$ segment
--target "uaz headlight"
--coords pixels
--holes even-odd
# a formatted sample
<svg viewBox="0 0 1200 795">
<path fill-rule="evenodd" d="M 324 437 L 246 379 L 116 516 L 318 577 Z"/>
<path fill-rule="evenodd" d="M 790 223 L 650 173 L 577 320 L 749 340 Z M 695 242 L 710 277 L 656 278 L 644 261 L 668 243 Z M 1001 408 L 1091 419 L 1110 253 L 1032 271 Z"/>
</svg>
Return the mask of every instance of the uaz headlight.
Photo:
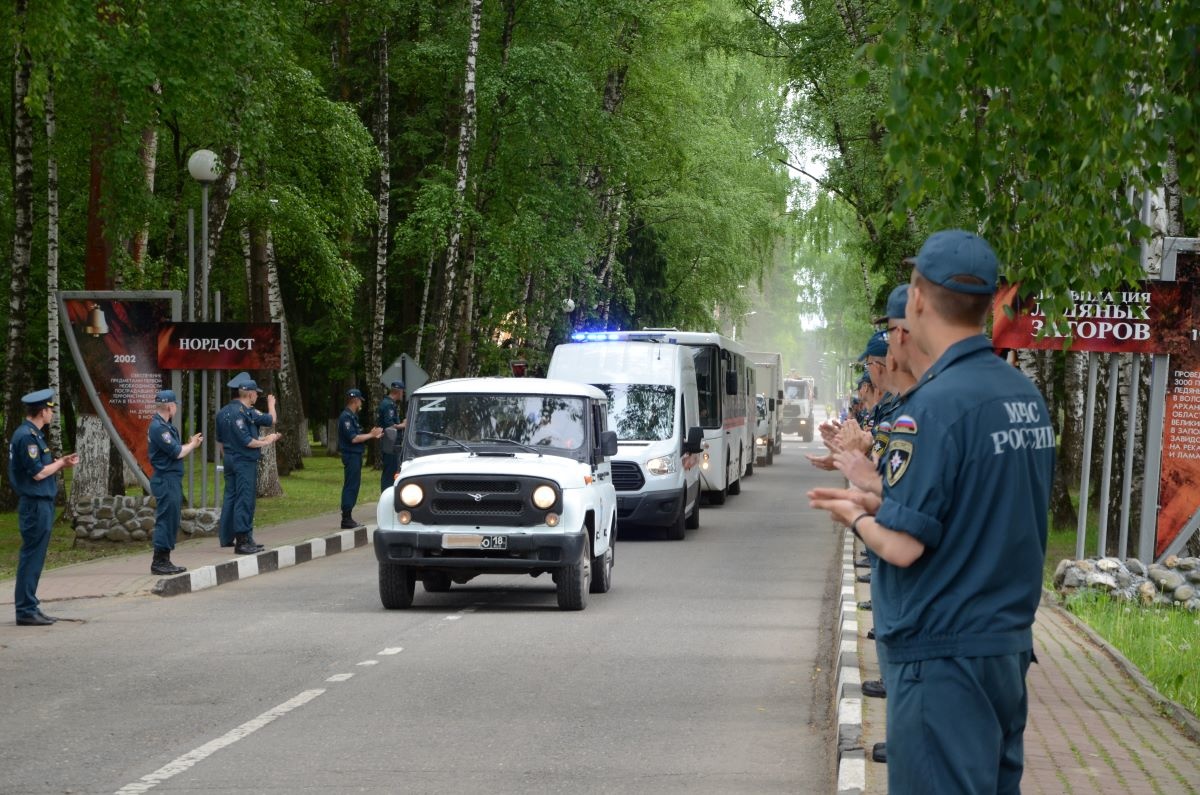
<svg viewBox="0 0 1200 795">
<path fill-rule="evenodd" d="M 555 503 L 557 499 L 557 493 L 550 485 L 540 485 L 532 492 L 532 502 L 538 508 L 544 510 L 551 508 Z"/>
<path fill-rule="evenodd" d="M 401 488 L 400 495 L 400 500 L 402 504 L 410 508 L 417 507 L 422 501 L 424 496 L 422 487 L 415 483 L 409 483 Z"/>
</svg>

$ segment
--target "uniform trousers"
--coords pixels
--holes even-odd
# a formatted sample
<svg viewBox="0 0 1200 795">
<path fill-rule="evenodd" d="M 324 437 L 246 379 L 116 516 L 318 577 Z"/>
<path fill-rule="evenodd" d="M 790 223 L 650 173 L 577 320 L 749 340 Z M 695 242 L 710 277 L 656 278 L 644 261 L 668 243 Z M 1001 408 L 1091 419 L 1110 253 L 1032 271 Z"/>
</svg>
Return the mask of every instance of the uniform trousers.
<svg viewBox="0 0 1200 795">
<path fill-rule="evenodd" d="M 341 509 L 343 514 L 352 510 L 357 502 L 361 480 L 362 461 L 363 457 L 362 453 L 348 453 L 342 452 L 342 459 L 344 470 L 344 483 L 341 498 Z"/>
<path fill-rule="evenodd" d="M 156 498 L 156 511 L 153 538 L 153 545 L 156 550 L 174 550 L 180 523 L 182 503 L 182 476 L 178 474 L 161 475 L 156 472 L 150 480 L 151 493 Z"/>
<path fill-rule="evenodd" d="M 232 506 L 233 521 L 230 530 L 233 536 L 242 535 L 250 536 L 252 532 L 256 503 L 257 481 L 257 459 L 235 459 L 226 463 L 227 471 L 231 463 L 235 469 L 234 492 Z"/>
<path fill-rule="evenodd" d="M 236 492 L 237 470 L 232 459 L 226 457 L 223 464 L 224 482 L 224 489 L 223 502 L 218 532 L 220 546 L 225 547 L 234 546 L 233 513 L 234 496 Z"/>
<path fill-rule="evenodd" d="M 18 504 L 19 527 L 22 540 L 18 558 L 14 592 L 15 611 L 17 618 L 31 617 L 38 612 L 40 602 L 36 595 L 50 540 L 54 516 L 54 498 L 20 496 Z"/>
<path fill-rule="evenodd" d="M 394 482 L 394 477 L 399 467 L 399 453 L 381 453 L 381 463 L 382 469 L 381 473 L 380 490 L 381 492 L 392 486 Z"/>
<path fill-rule="evenodd" d="M 952 793 L 958 795 L 1019 793 L 1023 766 L 1023 734 L 1027 721 L 1028 701 L 1025 676 L 1032 659 L 1032 651 L 985 657 L 938 658 L 906 663 L 887 662 L 887 714 L 888 790 L 891 795 L 914 793 Z"/>
</svg>

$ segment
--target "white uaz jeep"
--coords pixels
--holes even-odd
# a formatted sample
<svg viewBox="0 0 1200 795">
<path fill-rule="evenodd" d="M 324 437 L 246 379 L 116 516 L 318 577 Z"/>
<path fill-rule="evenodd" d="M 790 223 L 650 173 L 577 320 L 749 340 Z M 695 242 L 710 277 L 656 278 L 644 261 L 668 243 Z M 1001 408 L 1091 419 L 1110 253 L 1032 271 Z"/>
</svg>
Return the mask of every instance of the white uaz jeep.
<svg viewBox="0 0 1200 795">
<path fill-rule="evenodd" d="M 378 563 L 380 598 L 385 609 L 410 608 L 417 579 L 427 592 L 442 592 L 484 573 L 552 574 L 561 610 L 582 610 L 589 594 L 609 591 L 616 538 L 616 499 L 608 458 L 617 452 L 617 435 L 608 429 L 604 393 L 589 385 L 535 378 L 480 378 L 432 382 L 410 395 L 400 471 L 394 485 L 383 492 L 378 503 L 374 546 Z"/>
</svg>

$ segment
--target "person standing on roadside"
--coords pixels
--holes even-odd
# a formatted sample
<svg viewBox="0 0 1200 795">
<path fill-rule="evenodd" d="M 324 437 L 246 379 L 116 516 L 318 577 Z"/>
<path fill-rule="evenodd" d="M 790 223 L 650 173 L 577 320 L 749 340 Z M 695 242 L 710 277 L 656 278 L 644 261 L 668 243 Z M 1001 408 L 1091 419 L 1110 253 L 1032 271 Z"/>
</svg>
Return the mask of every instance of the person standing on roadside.
<svg viewBox="0 0 1200 795">
<path fill-rule="evenodd" d="M 259 437 L 256 428 L 274 426 L 276 419 L 276 401 L 273 395 L 267 395 L 268 413 L 258 412 L 253 406 L 261 391 L 254 380 L 243 372 L 233 382 L 238 390 L 238 407 L 230 406 L 233 410 L 226 418 L 228 425 L 225 431 L 228 437 L 224 447 L 226 472 L 232 466 L 234 470 L 234 491 L 231 507 L 231 522 L 227 532 L 232 533 L 235 554 L 254 554 L 263 550 L 262 546 L 255 543 L 252 537 L 257 485 L 257 465 L 263 448 L 278 441 L 282 435 L 277 432 Z"/>
<path fill-rule="evenodd" d="M 877 641 L 886 651 L 888 787 L 890 793 L 1019 793 L 1028 702 L 1025 676 L 1033 658 L 1032 626 L 1040 599 L 1050 491 L 1055 457 L 1055 435 L 1043 399 L 1028 379 L 993 354 L 990 341 L 981 332 L 997 285 L 998 263 L 988 243 L 972 233 L 951 229 L 930 236 L 914 259 L 905 319 L 913 343 L 932 363 L 909 393 L 893 425 L 884 458 L 883 498 L 860 491 L 821 488 L 809 492 L 811 506 L 827 510 L 878 555 Z"/>
<path fill-rule="evenodd" d="M 167 389 L 156 393 L 156 414 L 152 417 L 148 432 L 148 450 L 153 472 L 150 482 L 151 492 L 156 501 L 156 514 L 153 541 L 154 550 L 150 573 L 158 575 L 171 575 L 185 572 L 186 568 L 175 565 L 169 558 L 174 548 L 180 523 L 182 500 L 183 459 L 199 446 L 203 438 L 201 434 L 194 434 L 186 444 L 181 443 L 179 431 L 171 422 L 178 410 L 178 401 L 174 391 Z"/>
<path fill-rule="evenodd" d="M 393 485 L 395 475 L 398 470 L 403 431 L 406 426 L 406 419 L 402 419 L 400 406 L 405 392 L 404 382 L 397 380 L 390 383 L 388 394 L 380 402 L 377 412 L 377 425 L 384 430 L 384 435 L 380 437 L 381 473 L 380 488 L 381 492 Z"/>
<path fill-rule="evenodd" d="M 36 593 L 49 545 L 54 517 L 54 505 L 58 489 L 56 474 L 63 469 L 76 466 L 80 460 L 77 453 L 54 459 L 42 431 L 53 418 L 55 392 L 49 388 L 27 394 L 20 399 L 25 407 L 26 419 L 15 431 L 10 441 L 8 466 L 10 483 L 18 496 L 18 523 L 22 541 L 18 558 L 14 594 L 16 621 L 17 626 L 48 626 L 59 620 L 42 612 Z"/>
<path fill-rule="evenodd" d="M 347 404 L 338 419 L 339 445 L 344 471 L 344 480 L 341 498 L 341 529 L 352 529 L 358 527 L 359 523 L 352 517 L 351 513 L 357 501 L 361 480 L 362 461 L 366 441 L 380 438 L 383 434 L 383 429 L 377 426 L 366 432 L 361 431 L 357 415 L 363 404 L 363 393 L 359 390 L 353 388 L 347 391 Z"/>
</svg>

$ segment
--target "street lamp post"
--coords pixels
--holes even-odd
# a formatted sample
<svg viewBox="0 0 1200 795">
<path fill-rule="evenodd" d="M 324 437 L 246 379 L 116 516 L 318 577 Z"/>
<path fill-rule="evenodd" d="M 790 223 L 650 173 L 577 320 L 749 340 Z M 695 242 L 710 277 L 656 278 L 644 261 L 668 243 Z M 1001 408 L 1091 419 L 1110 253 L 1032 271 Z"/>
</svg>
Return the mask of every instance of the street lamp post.
<svg viewBox="0 0 1200 795">
<path fill-rule="evenodd" d="M 208 240 L 209 236 L 208 186 L 219 177 L 221 165 L 217 155 L 209 149 L 199 149 L 190 156 L 187 165 L 190 176 L 201 184 L 202 199 L 200 279 L 201 285 L 200 318 L 202 322 L 209 320 L 208 298 L 209 260 Z M 198 459 L 201 463 L 201 505 L 207 505 L 207 479 L 208 447 L 207 419 L 208 401 L 208 371 L 201 371 L 200 429 L 203 439 Z M 189 208 L 188 231 L 189 269 L 189 319 L 195 321 L 195 273 L 194 219 L 193 210 Z M 189 371 L 189 397 L 194 387 L 194 374 Z M 189 474 L 189 502 L 192 501 L 193 476 Z"/>
<path fill-rule="evenodd" d="M 731 339 L 735 341 L 737 340 L 737 324 L 743 318 L 749 317 L 757 314 L 757 310 L 752 310 L 742 314 L 738 317 L 738 321 L 734 325 L 732 329 Z"/>
</svg>

